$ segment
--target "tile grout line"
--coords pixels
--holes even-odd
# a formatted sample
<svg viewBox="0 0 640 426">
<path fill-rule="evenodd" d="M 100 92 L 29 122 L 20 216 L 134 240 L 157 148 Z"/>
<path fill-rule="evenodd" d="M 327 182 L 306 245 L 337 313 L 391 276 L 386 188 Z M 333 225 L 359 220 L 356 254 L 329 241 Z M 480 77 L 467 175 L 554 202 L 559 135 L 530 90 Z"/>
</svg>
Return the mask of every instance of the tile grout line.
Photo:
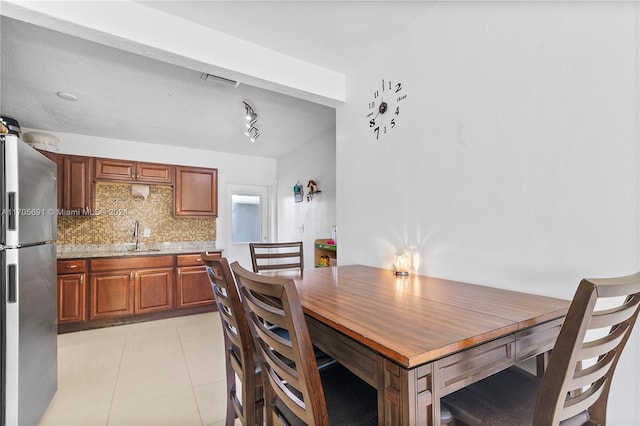
<svg viewBox="0 0 640 426">
<path fill-rule="evenodd" d="M 116 380 L 115 380 L 108 412 L 107 416 L 107 420 L 105 426 L 109 426 L 110 418 L 111 414 L 115 397 L 116 390 L 118 385 L 120 376 L 120 372 L 122 365 L 125 349 L 129 336 L 130 329 L 129 325 L 125 325 L 126 329 L 126 333 L 122 348 L 120 359 L 118 367 L 116 374 Z"/>
<path fill-rule="evenodd" d="M 182 336 L 181 336 L 178 324 L 176 324 L 176 330 L 180 344 L 181 351 L 183 356 L 192 392 L 200 420 L 201 425 L 204 426 L 204 422 L 202 414 L 196 393 L 192 378 L 192 376 L 188 361 L 185 353 L 185 349 L 182 340 Z"/>
</svg>

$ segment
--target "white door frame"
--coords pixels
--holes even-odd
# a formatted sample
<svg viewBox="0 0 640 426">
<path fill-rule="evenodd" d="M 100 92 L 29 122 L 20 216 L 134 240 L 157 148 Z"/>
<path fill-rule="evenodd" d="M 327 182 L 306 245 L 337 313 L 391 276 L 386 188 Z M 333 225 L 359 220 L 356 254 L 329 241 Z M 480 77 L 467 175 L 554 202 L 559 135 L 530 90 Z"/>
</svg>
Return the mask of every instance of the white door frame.
<svg viewBox="0 0 640 426">
<path fill-rule="evenodd" d="M 250 185 L 228 184 L 227 189 L 228 222 L 227 226 L 228 244 L 225 255 L 230 262 L 237 261 L 245 268 L 251 270 L 251 261 L 248 243 L 233 243 L 232 220 L 232 195 L 236 194 L 245 195 L 261 196 L 261 237 L 263 242 L 269 242 L 276 233 L 275 214 L 275 203 L 273 198 L 275 195 L 275 188 L 270 186 Z"/>
</svg>

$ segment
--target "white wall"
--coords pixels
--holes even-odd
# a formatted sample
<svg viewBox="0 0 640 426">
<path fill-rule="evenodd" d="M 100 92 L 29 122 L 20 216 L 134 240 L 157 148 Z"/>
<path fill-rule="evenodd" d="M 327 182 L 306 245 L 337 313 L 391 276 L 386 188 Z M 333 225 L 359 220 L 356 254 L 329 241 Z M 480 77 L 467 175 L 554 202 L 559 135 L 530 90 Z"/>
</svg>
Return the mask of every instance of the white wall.
<svg viewBox="0 0 640 426">
<path fill-rule="evenodd" d="M 419 273 L 570 299 L 581 277 L 623 275 L 639 270 L 639 67 L 638 4 L 634 2 L 441 2 L 347 75 L 347 102 L 337 109 L 337 223 L 339 232 L 341 264 L 358 263 L 390 268 L 393 255 L 399 251 L 411 251 L 418 260 L 416 268 Z M 609 424 L 640 425 L 639 341 L 636 329 L 618 368 L 609 403 Z M 402 104 L 396 127 L 379 142 L 368 127 L 367 104 L 383 78 L 402 82 L 407 98 Z"/>
<path fill-rule="evenodd" d="M 60 139 L 59 153 L 125 159 L 140 161 L 164 163 L 179 165 L 214 168 L 218 168 L 218 187 L 219 199 L 218 203 L 217 236 L 216 247 L 224 250 L 228 244 L 228 212 L 230 212 L 229 201 L 226 197 L 228 184 L 249 185 L 269 185 L 275 182 L 276 176 L 276 160 L 264 158 L 238 155 L 173 146 L 150 144 L 120 139 L 111 139 L 65 133 L 45 132 L 53 135 Z M 36 129 L 23 129 L 24 133 Z M 230 262 L 237 259 L 229 258 Z"/>
<path fill-rule="evenodd" d="M 314 239 L 331 238 L 331 226 L 336 225 L 336 165 L 335 132 L 332 131 L 310 141 L 282 158 L 278 159 L 277 166 L 277 241 L 303 241 L 304 246 L 305 268 L 314 268 Z M 293 188 L 298 180 L 304 186 L 305 196 L 308 192 L 307 184 L 310 179 L 315 180 L 321 193 L 314 196 L 313 200 L 309 202 L 305 199 L 299 203 L 295 203 Z M 305 232 L 300 232 L 303 225 Z"/>
</svg>

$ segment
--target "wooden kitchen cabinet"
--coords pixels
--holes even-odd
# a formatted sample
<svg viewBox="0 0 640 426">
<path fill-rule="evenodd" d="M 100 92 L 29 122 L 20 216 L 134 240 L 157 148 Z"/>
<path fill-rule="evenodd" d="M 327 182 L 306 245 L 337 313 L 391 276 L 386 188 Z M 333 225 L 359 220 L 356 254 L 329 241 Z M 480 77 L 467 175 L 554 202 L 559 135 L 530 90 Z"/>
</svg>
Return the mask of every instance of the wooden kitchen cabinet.
<svg viewBox="0 0 640 426">
<path fill-rule="evenodd" d="M 198 168 L 179 166 L 175 166 L 175 173 L 174 204 L 174 215 L 180 217 L 216 217 L 218 204 L 217 169 Z"/>
<path fill-rule="evenodd" d="M 130 316 L 134 314 L 133 297 L 133 271 L 120 271 L 114 272 L 97 273 L 91 274 L 91 288 L 90 319 L 113 318 L 124 316 Z"/>
<path fill-rule="evenodd" d="M 174 293 L 173 267 L 167 268 L 136 271 L 134 274 L 134 314 L 141 314 L 169 310 L 173 308 L 173 291 Z"/>
<path fill-rule="evenodd" d="M 173 276 L 173 256 L 145 256 L 141 257 L 107 258 L 92 259 L 90 263 L 91 272 L 90 281 L 90 319 L 115 318 L 171 310 L 173 306 L 174 281 Z"/>
<path fill-rule="evenodd" d="M 198 253 L 190 254 L 162 254 L 62 260 L 58 260 L 58 305 L 59 333 L 63 333 L 121 324 L 215 311 L 217 308 L 207 273 Z M 211 252 L 220 258 L 221 251 Z"/>
<path fill-rule="evenodd" d="M 83 258 L 73 260 L 62 260 L 57 262 L 57 315 L 59 324 L 82 322 L 87 321 L 86 312 L 86 262 Z"/>
<path fill-rule="evenodd" d="M 215 305 L 215 300 L 207 272 L 199 254 L 190 254 L 186 255 L 176 255 L 176 287 L 177 298 L 176 309 L 182 309 L 198 306 Z"/>
<path fill-rule="evenodd" d="M 122 182 L 130 183 L 132 182 L 158 184 L 173 184 L 173 166 L 165 164 L 145 163 L 113 159 L 95 158 L 95 179 L 98 180 Z"/>
<path fill-rule="evenodd" d="M 63 177 L 62 207 L 64 214 L 77 215 L 90 215 L 93 210 L 93 176 L 92 157 L 64 155 L 62 159 Z"/>
</svg>

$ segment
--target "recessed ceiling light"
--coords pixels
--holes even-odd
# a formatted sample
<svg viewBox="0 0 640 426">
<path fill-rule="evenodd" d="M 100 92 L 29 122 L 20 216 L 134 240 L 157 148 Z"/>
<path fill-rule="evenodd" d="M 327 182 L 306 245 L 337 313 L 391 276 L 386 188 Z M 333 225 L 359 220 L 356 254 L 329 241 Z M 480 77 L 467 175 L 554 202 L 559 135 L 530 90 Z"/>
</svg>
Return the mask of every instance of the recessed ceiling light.
<svg viewBox="0 0 640 426">
<path fill-rule="evenodd" d="M 56 94 L 61 98 L 67 100 L 74 101 L 78 100 L 78 97 L 72 93 L 68 92 L 63 92 L 61 91 Z"/>
</svg>

